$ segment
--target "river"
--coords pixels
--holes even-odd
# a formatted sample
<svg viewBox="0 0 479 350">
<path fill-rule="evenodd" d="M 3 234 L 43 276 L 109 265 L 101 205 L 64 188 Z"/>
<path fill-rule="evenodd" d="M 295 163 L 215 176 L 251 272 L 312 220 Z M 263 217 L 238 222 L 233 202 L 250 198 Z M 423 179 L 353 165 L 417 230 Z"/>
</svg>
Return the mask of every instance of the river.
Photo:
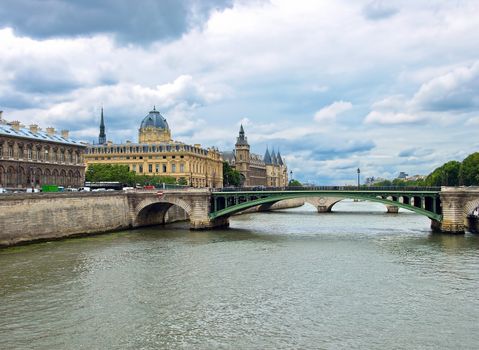
<svg viewBox="0 0 479 350">
<path fill-rule="evenodd" d="M 430 234 L 428 219 L 412 213 L 386 214 L 384 205 L 345 201 L 336 205 L 333 213 L 318 214 L 309 206 L 277 212 L 249 214 L 232 218 L 230 230 L 189 231 L 184 223 L 88 237 L 0 249 L 0 349 L 475 349 L 479 348 L 479 236 L 470 234 L 457 236 Z"/>
</svg>

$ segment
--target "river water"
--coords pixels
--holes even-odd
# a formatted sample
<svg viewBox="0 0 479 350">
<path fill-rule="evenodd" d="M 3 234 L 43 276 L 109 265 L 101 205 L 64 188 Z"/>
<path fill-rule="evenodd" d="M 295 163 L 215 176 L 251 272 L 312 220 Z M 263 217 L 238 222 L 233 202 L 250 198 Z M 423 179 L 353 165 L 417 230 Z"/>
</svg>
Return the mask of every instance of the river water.
<svg viewBox="0 0 479 350">
<path fill-rule="evenodd" d="M 242 215 L 231 219 L 231 228 L 227 230 L 190 232 L 185 224 L 181 224 L 16 247 L 0 250 L 0 349 L 479 349 L 479 236 L 468 234 L 462 236 L 434 235 L 430 233 L 428 219 L 412 213 L 384 214 L 385 208 L 379 204 L 343 201 L 335 206 L 333 214 L 318 214 L 309 206 L 278 212 Z"/>
</svg>

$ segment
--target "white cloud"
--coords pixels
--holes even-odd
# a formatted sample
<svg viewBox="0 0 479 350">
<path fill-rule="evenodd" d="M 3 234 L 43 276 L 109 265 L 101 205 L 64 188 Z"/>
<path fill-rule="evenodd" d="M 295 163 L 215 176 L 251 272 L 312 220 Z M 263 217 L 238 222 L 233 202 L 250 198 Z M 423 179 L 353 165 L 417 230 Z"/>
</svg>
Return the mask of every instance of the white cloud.
<svg viewBox="0 0 479 350">
<path fill-rule="evenodd" d="M 366 116 L 365 121 L 366 123 L 371 124 L 393 125 L 397 124 L 414 123 L 424 120 L 424 118 L 418 115 L 414 115 L 406 113 L 382 112 L 376 111 L 372 111 Z"/>
<path fill-rule="evenodd" d="M 447 73 L 434 78 L 422 85 L 414 96 L 411 103 L 418 109 L 429 110 L 437 110 L 441 111 L 450 110 L 461 110 L 479 106 L 479 97 L 477 92 L 479 88 L 479 61 L 471 65 L 466 65 L 458 67 Z"/>
<path fill-rule="evenodd" d="M 399 166 L 395 157 L 404 147 L 429 149 L 432 142 L 438 149 L 438 162 L 468 148 L 468 141 L 475 138 L 474 129 L 463 124 L 475 125 L 477 116 L 477 59 L 479 52 L 476 43 L 479 29 L 479 3 L 474 0 L 419 2 L 398 1 L 392 6 L 386 1 L 352 1 L 274 0 L 269 2 L 257 1 L 237 1 L 231 9 L 215 11 L 203 27 L 195 27 L 176 39 L 146 46 L 128 45 L 120 46 L 108 36 L 68 37 L 61 39 L 37 40 L 20 36 L 9 29 L 0 29 L 0 106 L 8 119 L 18 119 L 27 124 L 35 121 L 42 126 L 68 127 L 80 137 L 97 137 L 96 128 L 101 104 L 106 108 L 108 138 L 117 141 L 136 138 L 138 123 L 154 104 L 166 116 L 174 134 L 187 142 L 230 147 L 238 133 L 236 123 L 247 115 L 248 122 L 247 135 L 252 147 L 269 142 L 300 143 L 306 138 L 324 138 L 327 134 L 340 133 L 347 139 L 363 138 L 374 141 L 376 147 L 360 157 L 369 165 L 371 175 L 397 173 Z M 323 174 L 329 170 L 324 162 L 313 159 L 311 154 L 292 151 L 283 155 L 295 162 L 293 166 L 304 173 Z M 410 173 L 426 173 L 432 165 L 428 161 L 405 170 Z M 332 178 L 343 179 L 349 174 L 339 166 L 330 172 Z M 342 113 L 349 123 L 325 123 L 341 117 Z M 355 156 L 351 155 L 343 162 L 357 162 Z M 445 129 L 446 123 L 454 123 L 455 128 Z M 311 123 L 312 114 L 321 123 Z M 330 143 L 341 143 L 345 140 L 331 139 Z M 369 3 L 369 14 L 364 12 Z"/>
<path fill-rule="evenodd" d="M 341 101 L 337 101 L 323 108 L 316 112 L 314 117 L 315 121 L 320 122 L 327 122 L 334 121 L 337 116 L 353 108 L 350 102 Z"/>
</svg>

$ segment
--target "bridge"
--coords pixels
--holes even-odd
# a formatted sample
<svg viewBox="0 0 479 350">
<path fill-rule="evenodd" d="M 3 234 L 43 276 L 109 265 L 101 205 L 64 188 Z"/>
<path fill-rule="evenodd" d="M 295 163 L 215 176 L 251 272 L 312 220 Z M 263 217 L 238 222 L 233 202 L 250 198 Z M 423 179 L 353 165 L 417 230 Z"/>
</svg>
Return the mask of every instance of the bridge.
<svg viewBox="0 0 479 350">
<path fill-rule="evenodd" d="M 442 217 L 442 211 L 440 194 L 442 189 L 438 187 L 419 188 L 415 187 L 373 187 L 361 190 L 356 187 L 338 186 L 321 186 L 323 187 L 274 188 L 256 191 L 245 189 L 223 189 L 213 192 L 211 198 L 211 210 L 209 215 L 211 219 L 232 215 L 254 206 L 263 205 L 269 205 L 284 200 L 296 198 L 302 198 L 316 206 L 319 212 L 329 212 L 334 204 L 344 199 L 356 199 L 382 203 L 388 206 L 400 207 L 428 217 L 432 220 L 441 221 Z"/>
<path fill-rule="evenodd" d="M 431 227 L 437 231 L 449 233 L 463 233 L 469 226 L 468 216 L 479 206 L 479 187 L 460 187 L 422 188 L 392 187 L 360 189 L 352 187 L 313 187 L 309 188 L 274 188 L 255 191 L 248 189 L 195 189 L 152 191 L 77 193 L 73 192 L 59 193 L 0 194 L 0 247 L 26 242 L 113 231 L 146 226 L 164 224 L 169 212 L 175 208 L 182 211 L 189 220 L 191 229 L 206 229 L 229 226 L 229 217 L 253 207 L 268 208 L 274 204 L 288 199 L 301 198 L 315 205 L 319 212 L 330 211 L 334 204 L 346 198 L 382 203 L 391 208 L 402 208 L 410 210 L 431 219 Z"/>
</svg>

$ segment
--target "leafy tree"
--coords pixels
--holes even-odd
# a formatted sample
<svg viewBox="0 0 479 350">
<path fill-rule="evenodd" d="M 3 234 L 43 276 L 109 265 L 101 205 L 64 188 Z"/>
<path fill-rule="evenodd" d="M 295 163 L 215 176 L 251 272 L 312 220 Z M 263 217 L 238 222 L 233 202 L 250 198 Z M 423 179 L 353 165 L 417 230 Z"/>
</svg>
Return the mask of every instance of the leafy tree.
<svg viewBox="0 0 479 350">
<path fill-rule="evenodd" d="M 116 181 L 121 183 L 126 184 L 132 185 L 135 181 L 135 173 L 130 171 L 128 165 L 104 164 L 90 164 L 86 172 L 86 181 L 96 182 L 105 181 Z"/>
<path fill-rule="evenodd" d="M 152 176 L 143 174 L 139 175 L 132 171 L 130 171 L 128 165 L 106 164 L 90 164 L 86 172 L 86 181 L 95 182 L 107 181 L 110 182 L 118 182 L 132 186 L 139 184 L 142 186 L 147 185 L 152 185 L 157 186 L 163 183 L 170 184 L 176 184 L 176 178 L 169 176 L 158 176 L 154 175 Z"/>
<path fill-rule="evenodd" d="M 187 180 L 183 177 L 180 177 L 178 180 L 178 185 L 182 185 L 184 186 L 188 184 Z"/>
<path fill-rule="evenodd" d="M 302 183 L 297 180 L 291 179 L 289 182 L 288 186 L 295 187 L 301 187 L 303 186 Z"/>
<path fill-rule="evenodd" d="M 460 182 L 460 175 L 461 163 L 457 161 L 450 161 L 437 168 L 430 174 L 426 177 L 425 184 L 428 186 L 458 186 Z"/>
<path fill-rule="evenodd" d="M 479 185 L 479 152 L 471 154 L 463 160 L 460 169 L 459 174 L 459 178 L 462 185 L 468 186 L 475 185 Z"/>
<path fill-rule="evenodd" d="M 241 183 L 241 174 L 236 170 L 231 167 L 227 162 L 223 162 L 223 180 L 224 186 L 232 186 L 239 187 Z"/>
</svg>

